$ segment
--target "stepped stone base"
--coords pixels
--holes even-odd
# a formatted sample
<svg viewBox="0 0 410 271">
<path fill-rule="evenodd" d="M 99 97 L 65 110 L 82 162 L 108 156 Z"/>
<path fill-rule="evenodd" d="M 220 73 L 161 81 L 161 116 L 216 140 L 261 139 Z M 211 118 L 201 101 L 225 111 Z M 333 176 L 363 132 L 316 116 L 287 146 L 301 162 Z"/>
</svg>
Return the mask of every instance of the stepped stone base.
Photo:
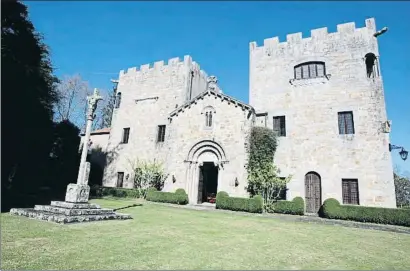
<svg viewBox="0 0 410 271">
<path fill-rule="evenodd" d="M 111 220 L 115 219 L 120 220 L 131 219 L 132 217 L 127 214 L 116 213 L 111 209 L 102 209 L 99 205 L 87 203 L 75 203 L 59 201 L 52 201 L 50 205 L 37 205 L 33 208 L 14 208 L 10 210 L 10 214 L 24 216 L 31 218 L 59 223 L 63 224 L 72 223 L 87 222 L 105 220 Z"/>
</svg>

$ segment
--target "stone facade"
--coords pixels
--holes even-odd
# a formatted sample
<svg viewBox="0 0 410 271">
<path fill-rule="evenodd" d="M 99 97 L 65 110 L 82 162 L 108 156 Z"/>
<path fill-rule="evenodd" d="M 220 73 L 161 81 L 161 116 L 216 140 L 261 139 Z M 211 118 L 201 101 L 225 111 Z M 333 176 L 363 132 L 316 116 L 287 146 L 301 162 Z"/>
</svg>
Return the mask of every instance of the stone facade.
<svg viewBox="0 0 410 271">
<path fill-rule="evenodd" d="M 342 202 L 342 179 L 357 179 L 360 205 L 395 207 L 395 195 L 388 133 L 383 132 L 383 125 L 387 120 L 383 90 L 383 84 L 380 72 L 377 38 L 372 35 L 376 32 L 375 19 L 368 19 L 364 28 L 356 28 L 354 23 L 338 25 L 336 33 L 328 33 L 326 28 L 312 30 L 311 38 L 303 38 L 301 33 L 287 35 L 287 42 L 279 42 L 278 38 L 265 39 L 263 47 L 250 42 L 250 106 L 223 94 L 215 82 L 216 78 L 207 76 L 189 56 L 185 56 L 184 60 L 170 59 L 166 66 L 163 61 L 120 72 L 117 91 L 121 96 L 119 107 L 114 110 L 112 125 L 106 144 L 107 157 L 103 181 L 104 186 L 117 186 L 118 171 L 124 174 L 123 187 L 133 187 L 133 165 L 138 159 L 162 162 L 169 176 L 165 184 L 164 191 L 174 191 L 178 188 L 183 188 L 187 191 L 191 205 L 198 202 L 199 172 L 203 163 L 212 162 L 218 169 L 218 191 L 225 191 L 233 196 L 247 196 L 245 189 L 247 182 L 245 167 L 247 156 L 245 149 L 246 138 L 252 126 L 260 125 L 272 128 L 274 116 L 285 116 L 286 136 L 280 137 L 275 161 L 284 176 L 293 175 L 292 181 L 288 184 L 287 199 L 306 195 L 305 175 L 311 171 L 319 177 L 319 202 L 332 196 Z M 295 66 L 306 62 L 323 63 L 325 68 L 323 75 L 305 79 L 296 79 Z M 346 135 L 339 135 L 338 112 L 353 111 L 354 133 Z M 367 77 L 365 57 L 369 53 L 376 55 L 375 76 Z M 158 142 L 159 125 L 165 125 L 164 141 Z M 206 115 L 212 111 L 212 126 L 206 127 Z M 129 128 L 128 142 L 123 144 L 124 128 Z"/>
<path fill-rule="evenodd" d="M 378 43 L 373 34 L 377 31 L 374 19 L 367 19 L 363 28 L 356 28 L 354 23 L 338 24 L 336 33 L 328 33 L 326 28 L 312 30 L 310 38 L 302 38 L 302 33 L 288 35 L 286 42 L 279 42 L 278 38 L 265 39 L 263 46 L 258 47 L 255 42 L 250 43 L 250 104 L 259 112 L 266 112 L 267 127 L 272 126 L 273 116 L 286 116 L 286 136 L 279 139 L 279 145 L 275 157 L 275 162 L 282 170 L 283 174 L 293 174 L 293 179 L 289 185 L 288 198 L 305 195 L 304 177 L 309 172 L 316 172 L 321 178 L 322 201 L 332 196 L 342 202 L 342 178 L 358 180 L 360 205 L 396 207 L 392 163 L 389 147 L 389 135 L 383 131 L 383 123 L 387 120 L 382 79 L 378 63 L 374 64 L 379 76 L 368 79 L 365 58 L 368 53 L 373 53 L 379 61 Z M 319 78 L 296 80 L 294 66 L 309 61 L 321 61 L 325 63 L 325 76 Z M 353 111 L 354 135 L 339 135 L 338 126 L 338 112 Z"/>
</svg>

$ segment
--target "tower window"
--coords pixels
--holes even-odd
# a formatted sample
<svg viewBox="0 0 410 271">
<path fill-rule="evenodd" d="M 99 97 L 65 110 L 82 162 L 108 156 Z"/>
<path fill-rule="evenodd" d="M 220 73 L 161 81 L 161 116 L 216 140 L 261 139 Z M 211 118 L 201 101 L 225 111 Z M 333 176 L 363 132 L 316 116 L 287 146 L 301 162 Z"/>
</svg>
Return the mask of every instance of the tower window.
<svg viewBox="0 0 410 271">
<path fill-rule="evenodd" d="M 342 179 L 342 192 L 343 204 L 350 204 L 359 205 L 359 197 L 358 184 L 358 180 L 356 179 Z"/>
<path fill-rule="evenodd" d="M 307 63 L 302 63 L 295 66 L 294 69 L 294 78 L 297 79 L 305 79 L 321 77 L 325 76 L 325 63 L 323 62 L 305 62 Z"/>
<path fill-rule="evenodd" d="M 165 140 L 165 134 L 166 126 L 164 125 L 159 125 L 158 127 L 157 142 L 164 142 Z"/>
<path fill-rule="evenodd" d="M 123 134 L 121 143 L 126 144 L 127 144 L 129 140 L 130 128 L 123 128 Z"/>
<path fill-rule="evenodd" d="M 373 53 L 369 53 L 365 55 L 365 60 L 367 77 L 370 78 L 374 78 L 379 76 L 379 68 L 377 58 Z"/>
<path fill-rule="evenodd" d="M 119 108 L 120 107 L 121 99 L 121 92 L 120 92 L 116 95 L 115 104 L 115 108 Z"/>
<path fill-rule="evenodd" d="M 286 120 L 285 116 L 276 116 L 274 117 L 273 118 L 273 130 L 276 134 L 277 136 L 282 137 L 286 137 Z"/>
<path fill-rule="evenodd" d="M 339 134 L 354 134 L 355 132 L 354 128 L 353 113 L 352 111 L 347 111 L 349 112 L 338 112 L 338 118 Z"/>
</svg>

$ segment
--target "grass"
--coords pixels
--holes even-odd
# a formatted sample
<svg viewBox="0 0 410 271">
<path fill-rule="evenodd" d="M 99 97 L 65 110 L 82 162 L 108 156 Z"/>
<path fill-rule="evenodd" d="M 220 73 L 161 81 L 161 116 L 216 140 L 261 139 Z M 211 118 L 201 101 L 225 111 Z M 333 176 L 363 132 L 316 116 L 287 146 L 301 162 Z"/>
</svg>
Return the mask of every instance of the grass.
<svg viewBox="0 0 410 271">
<path fill-rule="evenodd" d="M 134 219 L 125 221 L 113 221 L 97 222 L 69 225 L 61 225 L 2 214 L 1 219 L 1 269 L 66 269 L 95 269 L 111 270 L 116 269 L 130 270 L 141 269 L 275 269 L 357 269 L 400 269 L 404 270 L 410 266 L 410 235 L 379 231 L 267 219 L 256 216 L 243 216 L 225 213 L 200 211 L 176 208 L 144 203 L 143 207 L 134 207 L 120 211 L 132 215 Z M 133 204 L 135 200 L 106 200 L 92 200 L 106 207 L 117 208 Z"/>
</svg>

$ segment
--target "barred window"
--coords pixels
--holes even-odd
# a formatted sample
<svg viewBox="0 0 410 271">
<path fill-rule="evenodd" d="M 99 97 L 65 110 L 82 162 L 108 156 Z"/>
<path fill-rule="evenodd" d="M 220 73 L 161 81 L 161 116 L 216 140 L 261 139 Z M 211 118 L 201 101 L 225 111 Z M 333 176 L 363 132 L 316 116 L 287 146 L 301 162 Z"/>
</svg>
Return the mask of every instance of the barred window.
<svg viewBox="0 0 410 271">
<path fill-rule="evenodd" d="M 294 78 L 297 79 L 305 79 L 312 78 L 321 77 L 325 76 L 325 63 L 323 62 L 307 62 L 298 65 L 294 67 Z"/>
<path fill-rule="evenodd" d="M 273 130 L 277 135 L 278 136 L 285 137 L 286 135 L 286 121 L 285 116 L 276 116 L 274 117 L 273 118 Z"/>
<path fill-rule="evenodd" d="M 165 140 L 165 134 L 166 126 L 164 125 L 159 125 L 158 127 L 157 142 L 164 142 Z"/>
<path fill-rule="evenodd" d="M 118 172 L 117 175 L 117 187 L 123 187 L 124 172 Z"/>
<path fill-rule="evenodd" d="M 343 135 L 344 134 L 353 134 L 355 133 L 353 117 L 353 112 L 351 111 L 347 111 L 345 112 L 338 112 L 338 118 L 339 134 Z"/>
<path fill-rule="evenodd" d="M 123 128 L 123 134 L 121 143 L 126 144 L 127 144 L 129 140 L 130 128 Z"/>
<path fill-rule="evenodd" d="M 343 204 L 350 204 L 359 205 L 359 197 L 358 184 L 358 180 L 356 179 L 342 179 L 342 190 Z"/>
</svg>

